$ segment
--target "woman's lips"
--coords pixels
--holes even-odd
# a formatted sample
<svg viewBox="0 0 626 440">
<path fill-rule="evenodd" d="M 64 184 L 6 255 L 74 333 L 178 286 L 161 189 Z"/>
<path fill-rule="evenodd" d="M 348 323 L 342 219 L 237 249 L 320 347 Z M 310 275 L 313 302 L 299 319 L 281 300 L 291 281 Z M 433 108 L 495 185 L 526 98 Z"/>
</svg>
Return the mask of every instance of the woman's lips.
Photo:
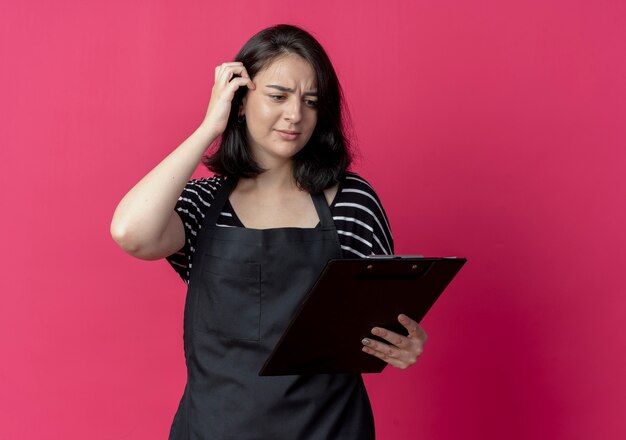
<svg viewBox="0 0 626 440">
<path fill-rule="evenodd" d="M 284 130 L 276 130 L 281 137 L 282 138 L 286 140 L 295 140 L 300 134 L 299 132 Z"/>
</svg>

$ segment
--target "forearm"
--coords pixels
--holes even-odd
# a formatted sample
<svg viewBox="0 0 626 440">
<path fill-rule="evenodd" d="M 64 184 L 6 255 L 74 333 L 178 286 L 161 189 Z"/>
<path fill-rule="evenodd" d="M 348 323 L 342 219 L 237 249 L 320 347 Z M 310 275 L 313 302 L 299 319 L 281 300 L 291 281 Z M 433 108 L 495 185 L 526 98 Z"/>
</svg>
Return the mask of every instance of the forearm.
<svg viewBox="0 0 626 440">
<path fill-rule="evenodd" d="M 200 161 L 207 148 L 217 137 L 217 133 L 201 125 L 179 146 L 144 177 L 125 195 L 118 205 L 114 214 L 111 226 L 111 233 L 114 239 L 123 249 L 132 254 L 136 254 L 140 249 L 149 250 L 154 247 L 158 247 L 163 240 L 169 238 L 163 236 L 168 230 L 168 226 L 178 198 Z M 184 231 L 177 231 L 178 235 L 184 235 Z"/>
</svg>

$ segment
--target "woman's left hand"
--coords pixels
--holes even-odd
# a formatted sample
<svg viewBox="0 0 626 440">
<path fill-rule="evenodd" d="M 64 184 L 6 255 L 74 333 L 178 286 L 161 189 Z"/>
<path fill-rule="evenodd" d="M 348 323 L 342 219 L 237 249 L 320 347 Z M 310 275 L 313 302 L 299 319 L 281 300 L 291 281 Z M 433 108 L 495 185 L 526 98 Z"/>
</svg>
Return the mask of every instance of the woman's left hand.
<svg viewBox="0 0 626 440">
<path fill-rule="evenodd" d="M 379 358 L 397 368 L 405 369 L 414 364 L 422 353 L 424 345 L 427 339 L 427 335 L 417 322 L 403 314 L 399 314 L 398 320 L 408 331 L 408 336 L 404 336 L 383 328 L 375 327 L 372 330 L 372 334 L 382 338 L 391 344 L 384 343 L 365 337 L 362 341 L 363 346 L 362 351 Z"/>
</svg>

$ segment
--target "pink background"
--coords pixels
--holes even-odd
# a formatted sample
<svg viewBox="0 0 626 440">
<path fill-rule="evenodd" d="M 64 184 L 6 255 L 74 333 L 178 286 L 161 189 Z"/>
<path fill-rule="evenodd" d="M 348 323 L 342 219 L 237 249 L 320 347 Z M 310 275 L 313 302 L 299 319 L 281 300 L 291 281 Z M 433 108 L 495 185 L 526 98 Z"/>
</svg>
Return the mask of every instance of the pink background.
<svg viewBox="0 0 626 440">
<path fill-rule="evenodd" d="M 108 225 L 117 202 L 137 180 L 191 133 L 202 120 L 209 99 L 214 66 L 232 58 L 247 38 L 263 27 L 282 22 L 298 23 L 313 32 L 327 48 L 345 88 L 361 153 L 356 169 L 374 184 L 390 216 L 398 253 L 466 256 L 470 261 L 423 322 L 430 337 L 425 354 L 413 369 L 367 377 L 380 439 L 626 439 L 625 244 L 626 200 L 626 3 L 620 0 L 577 1 L 535 0 L 516 2 L 498 0 L 257 2 L 161 1 L 2 1 L 0 8 L 0 169 L 2 252 L 0 287 L 0 439 L 166 439 L 185 381 L 181 320 L 186 287 L 165 262 L 143 262 L 125 255 L 111 240 Z"/>
</svg>

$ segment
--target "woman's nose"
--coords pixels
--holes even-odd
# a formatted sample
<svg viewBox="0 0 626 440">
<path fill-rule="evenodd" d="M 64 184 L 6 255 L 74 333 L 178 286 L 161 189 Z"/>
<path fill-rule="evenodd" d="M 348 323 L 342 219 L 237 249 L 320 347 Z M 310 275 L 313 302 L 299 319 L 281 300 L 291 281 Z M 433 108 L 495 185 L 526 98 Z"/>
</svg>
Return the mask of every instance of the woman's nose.
<svg viewBox="0 0 626 440">
<path fill-rule="evenodd" d="M 284 118 L 289 121 L 293 123 L 299 122 L 302 116 L 301 111 L 301 103 L 299 99 L 294 97 L 288 101 L 285 107 L 284 114 Z"/>
</svg>

